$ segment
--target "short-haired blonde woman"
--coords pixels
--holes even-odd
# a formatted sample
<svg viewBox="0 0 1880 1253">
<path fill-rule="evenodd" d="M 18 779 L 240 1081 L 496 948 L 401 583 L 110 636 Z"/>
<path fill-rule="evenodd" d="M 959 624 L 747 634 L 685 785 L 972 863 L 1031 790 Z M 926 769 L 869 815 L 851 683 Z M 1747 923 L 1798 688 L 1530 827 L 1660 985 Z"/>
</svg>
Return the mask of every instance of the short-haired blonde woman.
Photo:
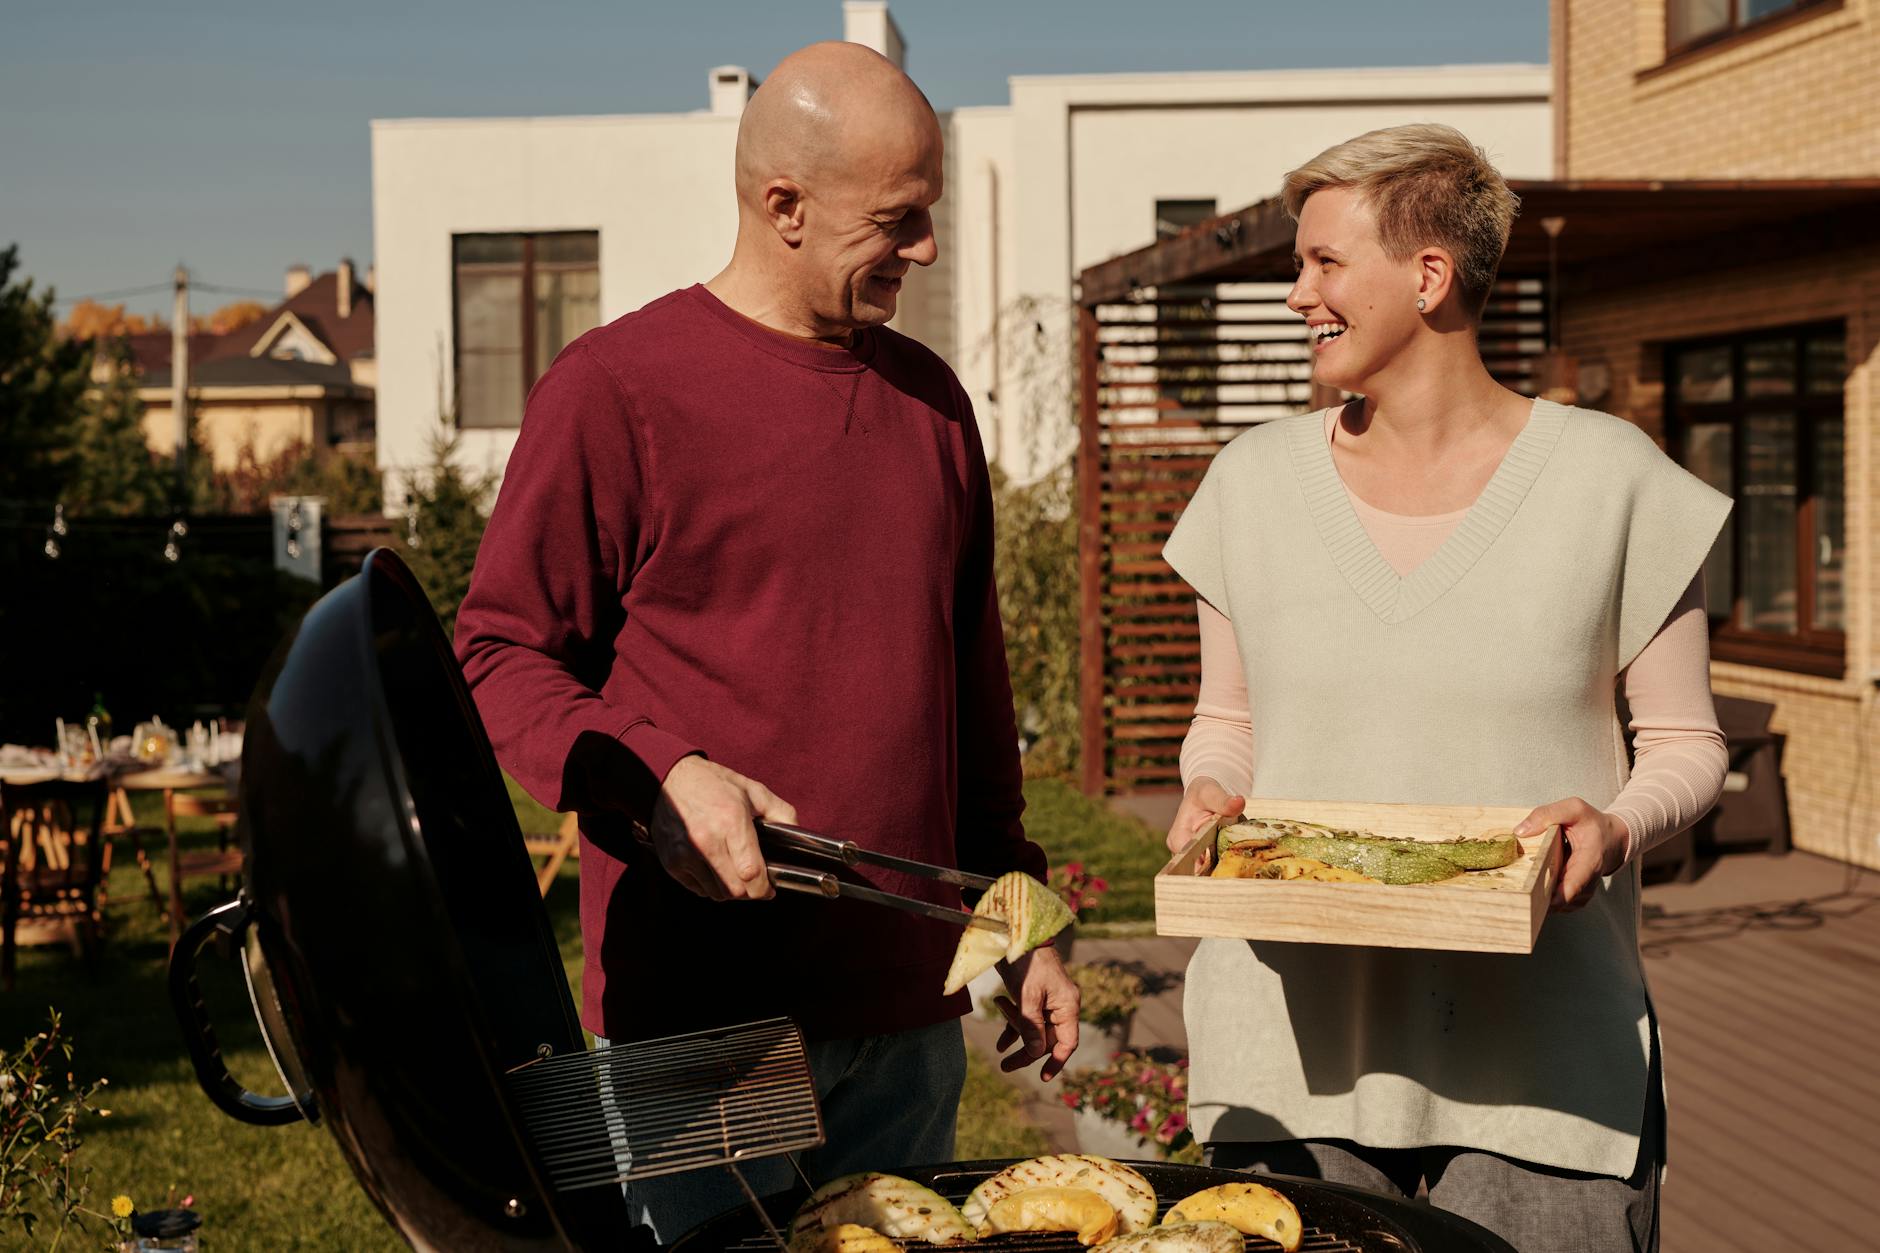
<svg viewBox="0 0 1880 1253">
<path fill-rule="evenodd" d="M 1415 1196 L 1475 1220 L 1526 1253 L 1655 1248 L 1664 1123 L 1656 1032 L 1637 945 L 1640 852 L 1701 816 L 1720 793 L 1726 758 L 1711 699 L 1701 569 L 1730 503 L 1675 465 L 1631 423 L 1518 395 L 1489 376 L 1475 338 L 1518 203 L 1485 155 L 1452 128 L 1420 124 L 1372 132 L 1330 149 L 1286 177 L 1284 204 L 1297 221 L 1294 308 L 1309 324 L 1317 380 L 1359 397 L 1342 407 L 1258 426 L 1221 451 L 1165 548 L 1167 559 L 1201 596 L 1202 693 L 1182 757 L 1186 795 L 1168 838 L 1179 849 L 1212 814 L 1239 812 L 1250 797 L 1536 806 L 1523 829 L 1562 823 L 1568 849 L 1551 917 L 1530 957 L 1216 940 L 1201 943 L 1186 980 L 1193 1125 L 1217 1164 L 1299 1173 Z M 1636 762 L 1630 771 L 1618 695 L 1625 697 Z"/>
</svg>

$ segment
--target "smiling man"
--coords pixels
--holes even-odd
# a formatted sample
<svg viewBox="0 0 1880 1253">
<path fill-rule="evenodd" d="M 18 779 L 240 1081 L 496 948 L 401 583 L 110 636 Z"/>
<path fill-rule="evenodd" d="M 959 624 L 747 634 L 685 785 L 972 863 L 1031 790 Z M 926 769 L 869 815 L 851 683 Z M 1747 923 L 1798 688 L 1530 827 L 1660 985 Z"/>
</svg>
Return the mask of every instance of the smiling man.
<svg viewBox="0 0 1880 1253">
<path fill-rule="evenodd" d="M 972 410 L 955 377 L 934 354 L 888 327 L 905 273 L 937 257 L 930 209 L 942 194 L 942 134 L 927 100 L 895 65 L 857 44 L 824 43 L 788 57 L 748 103 L 736 145 L 738 234 L 731 263 L 710 282 L 673 293 L 570 344 L 535 388 L 458 622 L 457 648 L 500 761 L 541 802 L 582 815 L 583 1022 L 600 1039 L 619 1041 L 787 1014 L 805 1028 L 829 1141 L 805 1160 L 812 1178 L 949 1159 L 965 1061 L 959 1022 L 967 997 L 941 995 L 958 928 L 870 905 L 773 894 L 752 818 L 791 821 L 895 855 L 987 873 L 1045 871 L 1044 854 L 1024 837 L 1016 734 L 993 575 L 991 492 Z M 1003 973 L 1029 1026 L 1005 1064 L 1060 1068 L 1076 1044 L 1077 994 L 1054 950 L 1042 949 Z M 630 1195 L 664 1242 L 741 1196 L 719 1171 L 636 1183 Z M 877 887 L 943 902 L 949 889 L 919 877 L 870 872 Z M 789 1186 L 789 1168 L 759 1162 L 750 1172 L 759 1191 Z"/>
</svg>

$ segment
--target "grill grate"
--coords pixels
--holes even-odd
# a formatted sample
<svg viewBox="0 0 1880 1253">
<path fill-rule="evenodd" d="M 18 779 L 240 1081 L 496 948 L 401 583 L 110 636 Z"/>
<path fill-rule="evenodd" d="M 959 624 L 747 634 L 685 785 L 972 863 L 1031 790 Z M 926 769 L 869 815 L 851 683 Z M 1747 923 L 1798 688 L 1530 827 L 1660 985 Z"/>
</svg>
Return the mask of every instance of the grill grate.
<svg viewBox="0 0 1880 1253">
<path fill-rule="evenodd" d="M 981 1238 L 969 1245 L 975 1253 L 1089 1253 L 1071 1232 L 999 1233 Z M 1375 1233 L 1387 1242 L 1368 1246 L 1353 1242 L 1334 1233 L 1307 1225 L 1298 1253 L 1368 1253 L 1374 1249 L 1398 1250 L 1404 1247 L 1386 1232 Z M 977 1172 L 969 1178 L 964 1186 L 947 1186 L 952 1180 L 944 1176 L 930 1180 L 930 1185 L 955 1206 L 963 1204 L 972 1186 L 991 1172 Z M 753 1233 L 747 1237 L 723 1246 L 723 1253 L 777 1253 L 777 1246 L 765 1234 Z M 1281 1246 L 1262 1237 L 1249 1235 L 1245 1239 L 1247 1253 L 1263 1253 L 1267 1250 L 1278 1250 Z M 899 1247 L 912 1253 L 933 1253 L 934 1246 L 918 1240 L 895 1240 Z"/>
<path fill-rule="evenodd" d="M 824 1134 L 811 1073 L 799 1030 L 785 1018 L 738 1027 L 625 1044 L 528 1063 L 505 1076 L 538 1153 L 558 1191 L 600 1186 L 772 1156 L 819 1146 Z"/>
</svg>

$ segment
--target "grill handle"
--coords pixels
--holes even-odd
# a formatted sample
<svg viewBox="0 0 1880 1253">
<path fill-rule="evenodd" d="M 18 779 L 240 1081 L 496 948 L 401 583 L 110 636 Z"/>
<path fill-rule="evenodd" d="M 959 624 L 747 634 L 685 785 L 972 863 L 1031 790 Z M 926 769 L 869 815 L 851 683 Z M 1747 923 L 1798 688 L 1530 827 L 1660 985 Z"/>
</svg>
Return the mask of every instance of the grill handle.
<svg viewBox="0 0 1880 1253">
<path fill-rule="evenodd" d="M 261 1126 L 282 1126 L 301 1120 L 304 1115 L 291 1097 L 260 1096 L 244 1088 L 227 1070 L 195 971 L 201 950 L 213 942 L 233 946 L 233 951 L 240 951 L 243 935 L 252 920 L 250 904 L 242 898 L 211 910 L 185 931 L 171 955 L 168 980 L 171 1001 L 200 1086 L 214 1104 L 238 1121 Z"/>
</svg>

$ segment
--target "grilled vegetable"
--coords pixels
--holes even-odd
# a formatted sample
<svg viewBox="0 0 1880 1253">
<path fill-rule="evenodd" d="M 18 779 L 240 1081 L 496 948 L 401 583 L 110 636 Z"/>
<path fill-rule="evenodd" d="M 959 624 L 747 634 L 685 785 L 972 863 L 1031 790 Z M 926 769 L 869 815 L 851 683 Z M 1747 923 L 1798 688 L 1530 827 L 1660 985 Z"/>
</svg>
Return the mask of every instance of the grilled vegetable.
<svg viewBox="0 0 1880 1253">
<path fill-rule="evenodd" d="M 1351 844 L 1440 857 L 1463 870 L 1495 869 L 1511 864 L 1521 856 L 1521 845 L 1512 832 L 1490 832 L 1476 838 L 1434 841 L 1383 838 L 1369 831 L 1341 829 L 1319 824 L 1277 819 L 1251 818 L 1222 828 L 1217 836 L 1217 849 L 1223 853 L 1235 843 L 1264 840 L 1277 841 L 1283 837 L 1334 838 Z"/>
<path fill-rule="evenodd" d="M 1257 868 L 1256 877 L 1288 880 L 1301 879 L 1326 882 L 1379 882 L 1357 871 L 1330 865 L 1317 859 L 1295 856 L 1283 855 L 1268 860 Z"/>
<path fill-rule="evenodd" d="M 996 932 L 981 928 L 965 928 L 946 979 L 944 992 L 949 995 L 963 988 L 975 977 L 1002 959 L 1013 962 L 1070 925 L 1074 918 L 1060 897 L 1045 885 L 1018 871 L 998 877 L 981 897 L 974 910 L 975 914 L 1005 922 L 1010 936 L 1002 939 Z"/>
<path fill-rule="evenodd" d="M 1338 836 L 1283 835 L 1276 844 L 1287 855 L 1311 858 L 1330 865 L 1357 872 L 1379 882 L 1390 884 L 1408 884 L 1434 882 L 1456 877 L 1463 873 L 1462 868 L 1438 854 L 1394 847 L 1378 842 L 1360 841 Z"/>
<path fill-rule="evenodd" d="M 922 1240 L 934 1244 L 974 1239 L 974 1230 L 953 1205 L 927 1187 L 910 1180 L 874 1171 L 843 1176 L 814 1191 L 792 1218 L 789 1235 L 793 1251 L 799 1241 L 819 1240 L 822 1230 L 853 1224 L 893 1238 Z"/>
<path fill-rule="evenodd" d="M 1242 1233 L 1261 1236 L 1278 1244 L 1289 1253 L 1299 1248 L 1303 1234 L 1303 1223 L 1295 1206 L 1283 1194 L 1262 1184 L 1236 1182 L 1205 1189 L 1186 1198 L 1173 1207 L 1164 1218 L 1164 1225 L 1208 1221 L 1226 1223 Z"/>
<path fill-rule="evenodd" d="M 1062 1154 L 1030 1159 L 1010 1166 L 982 1182 L 967 1198 L 960 1211 L 975 1228 L 983 1227 L 993 1207 L 1006 1197 L 1039 1188 L 1073 1188 L 1094 1191 L 1116 1210 L 1119 1233 L 1130 1233 L 1154 1225 L 1158 1204 L 1154 1189 L 1140 1173 L 1123 1164 L 1092 1155 Z"/>
<path fill-rule="evenodd" d="M 1231 878 L 1244 877 L 1257 877 L 1261 866 L 1273 858 L 1281 855 L 1271 839 L 1237 842 L 1220 851 L 1218 863 L 1211 872 L 1211 877 Z"/>
<path fill-rule="evenodd" d="M 1203 1221 L 1156 1227 L 1121 1236 L 1099 1247 L 1096 1253 L 1245 1253 L 1245 1239 L 1241 1232 L 1224 1222 Z"/>
<path fill-rule="evenodd" d="M 1118 1230 L 1118 1212 L 1104 1197 L 1089 1189 L 1066 1187 L 1040 1187 L 1007 1194 L 991 1206 L 985 1221 L 977 1230 L 980 1236 L 1006 1232 L 1042 1231 L 1075 1231 L 1080 1245 L 1089 1246 L 1111 1239 Z"/>
<path fill-rule="evenodd" d="M 792 1239 L 789 1246 L 790 1253 L 900 1253 L 900 1246 L 888 1237 L 868 1227 L 851 1223 L 840 1223 L 832 1227 L 808 1229 Z"/>
</svg>

